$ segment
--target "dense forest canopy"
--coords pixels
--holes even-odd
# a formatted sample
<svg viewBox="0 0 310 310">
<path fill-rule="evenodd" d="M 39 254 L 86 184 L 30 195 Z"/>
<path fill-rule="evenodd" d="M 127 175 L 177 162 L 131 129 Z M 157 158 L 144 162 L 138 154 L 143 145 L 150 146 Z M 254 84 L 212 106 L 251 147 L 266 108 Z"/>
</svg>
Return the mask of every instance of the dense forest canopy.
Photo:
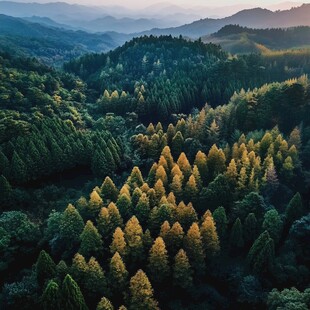
<svg viewBox="0 0 310 310">
<path fill-rule="evenodd" d="M 310 71 L 310 54 L 305 50 L 285 51 L 234 56 L 226 53 L 217 45 L 168 36 L 156 37 L 151 36 L 134 39 L 113 51 L 103 54 L 89 54 L 65 64 L 64 70 L 54 70 L 35 59 L 0 53 L 0 309 L 111 309 L 303 309 L 310 308 L 309 271 L 310 256 L 308 242 L 310 235 L 309 201 L 310 195 L 310 82 L 307 75 Z M 74 171 L 79 185 L 65 185 Z"/>
</svg>

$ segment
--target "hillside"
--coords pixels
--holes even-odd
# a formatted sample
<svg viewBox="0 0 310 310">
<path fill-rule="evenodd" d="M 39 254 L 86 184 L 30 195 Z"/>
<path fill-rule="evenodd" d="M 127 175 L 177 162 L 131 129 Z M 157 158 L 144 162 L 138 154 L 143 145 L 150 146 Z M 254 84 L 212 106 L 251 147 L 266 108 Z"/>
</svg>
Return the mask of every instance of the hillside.
<svg viewBox="0 0 310 310">
<path fill-rule="evenodd" d="M 202 37 L 202 42 L 211 42 L 215 44 L 220 44 L 223 49 L 231 53 L 242 53 L 263 52 L 269 49 L 274 50 L 310 47 L 310 27 L 306 27 L 302 26 L 284 29 L 255 29 L 244 27 L 237 25 L 229 25 L 224 27 L 214 34 Z"/>
<path fill-rule="evenodd" d="M 113 112 L 124 115 L 128 112 L 136 112 L 143 121 L 158 120 L 170 120 L 174 114 L 190 112 L 192 108 L 201 106 L 206 103 L 216 106 L 227 102 L 236 90 L 252 88 L 274 81 L 281 81 L 306 73 L 310 73 L 310 53 L 293 52 L 289 55 L 247 55 L 235 57 L 229 57 L 219 46 L 212 44 L 204 44 L 200 41 L 191 42 L 180 38 L 174 38 L 170 36 L 162 36 L 160 37 L 144 37 L 136 38 L 116 49 L 105 54 L 91 54 L 72 61 L 64 65 L 64 69 L 81 77 L 92 90 L 89 100 L 98 102 L 97 108 L 102 112 Z M 125 96 L 120 96 L 124 92 Z"/>
<path fill-rule="evenodd" d="M 178 36 L 181 35 L 196 38 L 216 32 L 226 25 L 237 24 L 244 27 L 257 28 L 274 28 L 285 27 L 306 26 L 310 26 L 310 4 L 304 4 L 302 6 L 288 10 L 278 11 L 273 12 L 266 9 L 256 8 L 241 11 L 229 17 L 218 19 L 202 19 L 179 27 L 162 29 L 154 29 L 149 32 L 145 32 L 142 34 L 165 35 L 170 34 L 174 36 Z"/>
<path fill-rule="evenodd" d="M 58 65 L 73 58 L 89 52 L 100 52 L 109 50 L 114 48 L 118 45 L 108 34 L 91 34 L 81 31 L 73 31 L 54 27 L 50 27 L 37 23 L 32 23 L 25 20 L 4 15 L 0 15 L 0 21 L 1 25 L 0 32 L 0 50 L 13 52 L 29 56 L 36 56 L 44 62 L 50 65 Z"/>
</svg>

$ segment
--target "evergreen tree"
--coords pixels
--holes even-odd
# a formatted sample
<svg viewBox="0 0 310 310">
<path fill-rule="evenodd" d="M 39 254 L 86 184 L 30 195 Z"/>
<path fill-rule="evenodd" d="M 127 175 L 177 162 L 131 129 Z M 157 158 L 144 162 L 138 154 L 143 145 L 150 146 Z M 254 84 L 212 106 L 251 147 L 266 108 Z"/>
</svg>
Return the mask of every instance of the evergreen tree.
<svg viewBox="0 0 310 310">
<path fill-rule="evenodd" d="M 154 188 L 156 195 L 157 202 L 160 202 L 161 199 L 165 194 L 166 193 L 165 190 L 163 183 L 161 179 L 159 179 L 155 184 Z"/>
<path fill-rule="evenodd" d="M 13 194 L 12 188 L 10 184 L 7 180 L 2 174 L 0 177 L 0 194 L 1 192 L 0 199 L 0 205 L 3 206 L 7 205 L 11 203 L 12 194 Z"/>
<path fill-rule="evenodd" d="M 179 130 L 172 139 L 171 144 L 171 151 L 174 158 L 178 158 L 178 157 L 181 153 L 183 151 L 184 145 L 184 139 L 182 134 Z"/>
<path fill-rule="evenodd" d="M 204 249 L 207 256 L 207 257 L 211 257 L 217 254 L 220 250 L 220 246 L 216 228 L 212 215 L 207 217 L 206 217 L 201 226 L 200 230 Z"/>
<path fill-rule="evenodd" d="M 67 275 L 64 280 L 62 284 L 62 291 L 61 289 L 62 296 L 61 301 L 62 299 L 61 305 L 63 309 L 70 310 L 84 310 L 88 309 L 85 302 L 84 298 L 80 289 L 76 282 L 74 281 L 70 275 Z"/>
<path fill-rule="evenodd" d="M 124 234 L 125 232 L 125 239 L 128 246 L 128 254 L 131 259 L 132 262 L 134 263 L 141 260 L 143 252 L 143 233 L 142 228 L 138 220 L 134 215 L 126 224 Z"/>
<path fill-rule="evenodd" d="M 170 186 L 170 189 L 174 194 L 178 201 L 180 201 L 181 200 L 183 196 L 182 185 L 182 180 L 180 176 L 179 175 L 175 175 L 173 178 L 172 182 Z"/>
<path fill-rule="evenodd" d="M 191 166 L 184 152 L 182 152 L 179 157 L 177 163 L 184 176 L 185 181 L 187 181 L 189 178 L 192 172 Z"/>
<path fill-rule="evenodd" d="M 81 243 L 79 251 L 79 253 L 83 255 L 84 257 L 89 258 L 92 256 L 100 256 L 103 251 L 103 242 L 99 233 L 97 229 L 93 224 L 91 221 L 87 221 L 87 222 L 82 233 L 80 237 L 81 239 Z"/>
<path fill-rule="evenodd" d="M 55 274 L 56 270 L 56 266 L 50 255 L 43 250 L 40 253 L 36 263 L 36 274 L 37 280 L 40 285 L 43 285 L 44 281 L 48 279 L 52 279 Z"/>
<path fill-rule="evenodd" d="M 149 280 L 145 273 L 141 270 L 138 270 L 136 274 L 130 279 L 130 293 L 129 310 L 157 310 L 159 309 L 157 301 L 153 298 L 153 289 Z"/>
<path fill-rule="evenodd" d="M 90 219 L 95 219 L 103 206 L 103 202 L 101 198 L 96 190 L 93 190 L 91 194 L 90 193 L 90 198 L 88 206 L 88 214 Z"/>
<path fill-rule="evenodd" d="M 189 258 L 191 266 L 193 267 L 195 271 L 197 276 L 199 275 L 203 275 L 205 271 L 205 254 L 203 248 L 202 240 L 198 224 L 197 223 L 193 223 L 184 239 L 184 244 L 185 250 Z"/>
<path fill-rule="evenodd" d="M 194 165 L 196 165 L 198 167 L 202 180 L 204 183 L 204 185 L 206 181 L 208 176 L 207 155 L 200 151 L 198 151 L 195 158 Z"/>
<path fill-rule="evenodd" d="M 161 226 L 160 232 L 159 235 L 164 241 L 166 237 L 170 230 L 170 225 L 168 221 L 165 221 Z"/>
<path fill-rule="evenodd" d="M 301 196 L 299 193 L 296 193 L 287 206 L 286 211 L 285 209 L 286 221 L 288 225 L 290 225 L 296 220 L 300 218 L 303 214 L 303 206 Z"/>
<path fill-rule="evenodd" d="M 155 241 L 150 251 L 148 261 L 148 273 L 153 281 L 157 283 L 160 283 L 167 279 L 169 275 L 169 267 L 167 251 L 163 239 L 159 236 Z"/>
<path fill-rule="evenodd" d="M 257 273 L 261 273 L 263 272 L 271 269 L 274 261 L 274 243 L 272 239 L 270 238 L 269 234 L 266 230 L 258 237 L 252 246 L 249 252 L 247 257 L 247 261 L 249 266 L 253 271 Z"/>
<path fill-rule="evenodd" d="M 269 234 L 272 239 L 277 243 L 280 239 L 282 231 L 283 223 L 277 211 L 278 210 L 273 209 L 268 211 L 267 211 L 265 215 L 264 216 L 264 220 L 262 226 L 263 231 L 268 231 Z"/>
<path fill-rule="evenodd" d="M 187 290 L 192 288 L 193 284 L 193 272 L 190 265 L 188 258 L 185 251 L 181 248 L 174 259 L 173 274 L 173 282 L 175 286 L 180 287 Z"/>
<path fill-rule="evenodd" d="M 80 285 L 85 283 L 86 278 L 88 270 L 88 266 L 86 262 L 84 257 L 81 254 L 77 253 L 74 257 L 72 263 L 72 265 L 70 269 L 70 273 L 72 276 Z"/>
<path fill-rule="evenodd" d="M 194 202 L 196 201 L 198 193 L 198 190 L 195 178 L 193 175 L 191 175 L 185 187 L 184 192 L 185 199 L 187 203 L 191 201 Z"/>
<path fill-rule="evenodd" d="M 128 275 L 128 272 L 124 263 L 119 253 L 115 252 L 110 262 L 109 269 L 109 282 L 112 289 L 114 293 L 117 293 L 124 292 L 126 288 Z"/>
<path fill-rule="evenodd" d="M 60 292 L 58 284 L 52 280 L 50 280 L 43 293 L 41 297 L 41 304 L 43 309 L 46 310 L 59 310 L 61 309 L 60 300 Z"/>
<path fill-rule="evenodd" d="M 121 194 L 117 200 L 116 204 L 120 214 L 124 221 L 127 221 L 132 215 L 132 206 L 130 197 L 126 194 Z"/>
<path fill-rule="evenodd" d="M 111 254 L 115 254 L 117 252 L 124 257 L 125 257 L 127 250 L 127 248 L 125 239 L 124 234 L 121 228 L 119 227 L 117 227 L 113 235 L 113 239 L 111 244 L 110 246 L 110 250 Z"/>
<path fill-rule="evenodd" d="M 110 223 L 111 231 L 113 231 L 118 227 L 123 227 L 123 220 L 117 207 L 112 201 L 108 206 L 108 210 L 109 218 Z"/>
<path fill-rule="evenodd" d="M 96 310 L 114 310 L 114 308 L 110 300 L 109 301 L 106 297 L 102 297 L 102 298 L 98 304 L 96 308 Z"/>
<path fill-rule="evenodd" d="M 220 238 L 220 240 L 223 240 L 225 237 L 227 230 L 227 226 L 228 222 L 225 209 L 224 207 L 219 207 L 213 211 L 213 218 L 216 224 L 216 229 Z"/>
<path fill-rule="evenodd" d="M 183 229 L 179 222 L 175 222 L 172 226 L 166 237 L 165 242 L 168 250 L 171 255 L 174 256 L 181 248 L 183 243 L 184 233 Z"/>
<path fill-rule="evenodd" d="M 219 150 L 215 144 L 211 147 L 211 148 L 208 154 L 207 160 L 208 170 L 209 180 L 210 180 L 214 179 L 217 175 L 223 173 L 226 169 L 226 163 L 225 165 L 226 160 L 224 152 L 220 149 Z"/>
<path fill-rule="evenodd" d="M 107 176 L 104 181 L 100 189 L 102 197 L 107 200 L 110 200 L 114 202 L 117 200 L 118 194 L 119 192 L 111 178 Z"/>
<path fill-rule="evenodd" d="M 163 182 L 163 184 L 166 188 L 168 184 L 168 178 L 165 170 L 163 166 L 159 165 L 156 172 L 155 179 L 156 183 L 159 179 Z"/>
<path fill-rule="evenodd" d="M 146 225 L 149 218 L 150 212 L 151 212 L 149 203 L 149 199 L 147 196 L 147 194 L 143 193 L 140 198 L 135 210 L 135 214 L 142 226 L 144 226 Z"/>
<path fill-rule="evenodd" d="M 138 167 L 134 167 L 127 181 L 127 184 L 131 187 L 129 188 L 133 189 L 137 187 L 141 187 L 143 184 L 144 183 L 142 175 L 140 169 Z"/>
<path fill-rule="evenodd" d="M 137 204 L 139 200 L 142 195 L 142 193 L 141 189 L 137 187 L 138 188 L 135 188 L 132 195 L 131 200 L 132 209 L 135 209 Z"/>
<path fill-rule="evenodd" d="M 162 151 L 161 154 L 165 159 L 167 163 L 168 169 L 168 171 L 172 171 L 170 170 L 172 169 L 174 165 L 174 161 L 169 146 L 165 146 Z M 168 135 L 169 128 L 168 126 L 167 135 Z M 167 139 L 169 140 L 169 138 Z M 169 143 L 171 142 L 167 142 Z"/>
</svg>

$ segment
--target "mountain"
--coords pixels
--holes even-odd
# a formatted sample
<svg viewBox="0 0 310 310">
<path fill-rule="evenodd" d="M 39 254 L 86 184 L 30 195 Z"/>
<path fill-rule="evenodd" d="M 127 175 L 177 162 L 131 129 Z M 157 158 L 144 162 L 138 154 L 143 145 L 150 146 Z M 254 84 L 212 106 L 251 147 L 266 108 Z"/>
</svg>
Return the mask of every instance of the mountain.
<svg viewBox="0 0 310 310">
<path fill-rule="evenodd" d="M 310 27 L 302 26 L 284 29 L 253 29 L 236 25 L 229 25 L 224 27 L 214 34 L 202 37 L 202 41 L 206 43 L 210 42 L 221 45 L 224 50 L 234 54 L 239 53 L 266 52 L 269 50 L 274 50 L 298 48 L 309 47 L 310 45 Z"/>
<path fill-rule="evenodd" d="M 179 27 L 160 29 L 154 29 L 149 32 L 145 32 L 142 34 L 165 35 L 170 34 L 176 36 L 182 35 L 195 38 L 216 32 L 226 25 L 233 24 L 237 24 L 241 26 L 255 28 L 266 28 L 289 27 L 302 26 L 300 25 L 310 26 L 310 4 L 303 4 L 302 6 L 290 9 L 290 10 L 279 11 L 273 12 L 269 10 L 260 8 L 250 9 L 241 11 L 229 17 L 218 19 L 212 19 L 208 18 L 199 20 Z"/>
<path fill-rule="evenodd" d="M 75 57 L 91 52 L 103 52 L 115 48 L 118 44 L 107 34 L 92 34 L 81 31 L 75 31 L 52 27 L 36 23 L 32 23 L 20 18 L 16 18 L 0 14 L 0 50 L 12 52 L 16 54 L 23 54 L 29 56 L 35 56 L 48 64 L 60 64 Z"/>
</svg>

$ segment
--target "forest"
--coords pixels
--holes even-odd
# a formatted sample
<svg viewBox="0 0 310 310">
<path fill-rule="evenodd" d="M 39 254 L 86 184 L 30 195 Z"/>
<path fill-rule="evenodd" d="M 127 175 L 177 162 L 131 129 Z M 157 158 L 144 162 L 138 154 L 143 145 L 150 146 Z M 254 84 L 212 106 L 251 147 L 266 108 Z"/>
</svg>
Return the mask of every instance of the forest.
<svg viewBox="0 0 310 310">
<path fill-rule="evenodd" d="M 218 45 L 168 36 L 144 36 L 130 41 L 112 51 L 100 54 L 87 54 L 65 63 L 61 69 L 54 69 L 36 59 L 5 52 L 0 54 L 0 309 L 84 310 L 197 309 L 310 309 L 310 254 L 309 249 L 310 227 L 310 79 L 310 52 L 301 49 L 234 55 L 227 53 Z"/>
</svg>

